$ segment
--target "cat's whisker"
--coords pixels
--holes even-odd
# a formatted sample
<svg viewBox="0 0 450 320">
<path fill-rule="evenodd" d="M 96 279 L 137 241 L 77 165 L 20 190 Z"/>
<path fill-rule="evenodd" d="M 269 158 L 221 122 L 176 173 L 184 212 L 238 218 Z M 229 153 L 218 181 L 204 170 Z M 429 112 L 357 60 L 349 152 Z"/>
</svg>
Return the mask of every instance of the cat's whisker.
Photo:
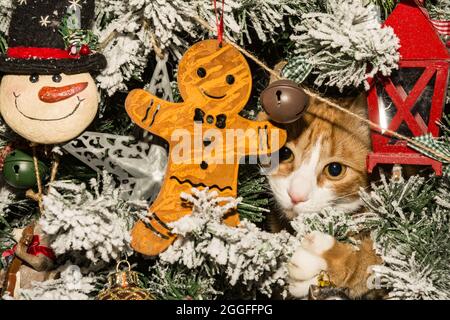
<svg viewBox="0 0 450 320">
<path fill-rule="evenodd" d="M 344 194 L 344 195 L 337 197 L 333 199 L 333 203 L 336 203 L 341 200 L 346 199 L 347 199 L 354 196 L 359 194 L 359 192 L 354 192 L 352 193 Z"/>
<path fill-rule="evenodd" d="M 356 191 L 358 192 L 348 193 L 350 194 L 345 194 L 339 197 L 335 198 L 333 202 L 337 202 L 337 201 L 351 197 L 357 195 L 359 195 L 360 191 Z M 368 187 L 364 187 L 366 188 L 361 188 L 365 191 L 370 188 Z"/>
</svg>

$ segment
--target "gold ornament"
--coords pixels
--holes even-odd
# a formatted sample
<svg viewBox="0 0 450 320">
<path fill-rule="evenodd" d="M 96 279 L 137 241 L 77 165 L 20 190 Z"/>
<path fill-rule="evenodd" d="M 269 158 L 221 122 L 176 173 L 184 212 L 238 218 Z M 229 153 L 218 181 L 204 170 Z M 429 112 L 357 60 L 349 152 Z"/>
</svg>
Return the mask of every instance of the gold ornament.
<svg viewBox="0 0 450 320">
<path fill-rule="evenodd" d="M 131 271 L 131 267 L 128 261 L 120 261 L 117 265 L 116 269 L 116 273 L 111 274 L 108 278 L 108 287 L 100 292 L 97 297 L 97 300 L 153 300 L 152 296 L 146 289 L 139 287 L 138 282 L 138 273 L 134 271 Z M 128 270 L 124 271 L 119 271 L 119 267 L 122 263 L 126 263 L 128 266 Z"/>
<path fill-rule="evenodd" d="M 322 288 L 327 287 L 335 287 L 334 283 L 331 281 L 331 277 L 329 275 L 326 271 L 321 271 L 317 279 L 318 281 L 318 286 Z"/>
</svg>

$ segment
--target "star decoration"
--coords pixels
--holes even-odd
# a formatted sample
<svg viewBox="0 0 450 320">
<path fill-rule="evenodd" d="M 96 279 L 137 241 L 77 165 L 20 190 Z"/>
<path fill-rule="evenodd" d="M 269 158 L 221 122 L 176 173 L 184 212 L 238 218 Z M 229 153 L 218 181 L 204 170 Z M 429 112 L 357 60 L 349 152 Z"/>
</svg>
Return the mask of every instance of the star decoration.
<svg viewBox="0 0 450 320">
<path fill-rule="evenodd" d="M 165 172 L 164 167 L 157 161 L 155 161 L 156 156 L 148 155 L 148 157 L 141 159 L 123 158 L 111 157 L 113 162 L 128 173 L 136 183 L 129 200 L 146 200 L 158 193 L 160 187 L 163 181 Z"/>
<path fill-rule="evenodd" d="M 94 132 L 85 132 L 81 136 L 62 147 L 67 152 L 99 173 L 106 171 L 115 176 L 120 182 L 125 191 L 122 195 L 123 199 L 153 201 L 156 197 L 158 193 L 165 175 L 167 162 L 168 162 L 166 150 L 162 147 L 152 144 L 150 137 L 141 141 L 136 141 L 133 137 Z"/>
<path fill-rule="evenodd" d="M 51 21 L 49 19 L 51 18 L 48 16 L 41 16 L 40 24 L 42 27 L 46 27 L 51 24 Z"/>
<path fill-rule="evenodd" d="M 71 10 L 75 11 L 79 8 L 80 9 L 83 7 L 79 4 L 80 0 L 70 0 L 69 3 L 70 4 L 69 9 L 73 9 Z"/>
<path fill-rule="evenodd" d="M 19 0 L 19 5 L 27 5 L 27 0 Z"/>
</svg>

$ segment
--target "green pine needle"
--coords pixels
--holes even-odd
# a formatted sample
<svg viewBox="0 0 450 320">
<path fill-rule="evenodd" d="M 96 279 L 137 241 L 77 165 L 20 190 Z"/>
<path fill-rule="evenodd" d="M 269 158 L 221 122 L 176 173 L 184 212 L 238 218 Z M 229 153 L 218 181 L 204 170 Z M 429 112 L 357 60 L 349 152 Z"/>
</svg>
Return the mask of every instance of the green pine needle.
<svg viewBox="0 0 450 320">
<path fill-rule="evenodd" d="M 238 196 L 243 198 L 241 203 L 238 207 L 238 212 L 241 219 L 246 219 L 255 223 L 259 223 L 265 220 L 265 213 L 270 212 L 269 207 L 272 197 L 268 190 L 267 178 L 258 172 L 258 167 L 247 165 L 240 167 L 238 190 Z"/>
<path fill-rule="evenodd" d="M 68 18 L 64 17 L 60 26 L 59 31 L 63 38 L 66 48 L 70 48 L 72 46 L 76 46 L 79 50 L 82 45 L 86 45 L 92 50 L 96 50 L 98 45 L 98 37 L 91 30 L 71 29 L 68 26 Z"/>
</svg>

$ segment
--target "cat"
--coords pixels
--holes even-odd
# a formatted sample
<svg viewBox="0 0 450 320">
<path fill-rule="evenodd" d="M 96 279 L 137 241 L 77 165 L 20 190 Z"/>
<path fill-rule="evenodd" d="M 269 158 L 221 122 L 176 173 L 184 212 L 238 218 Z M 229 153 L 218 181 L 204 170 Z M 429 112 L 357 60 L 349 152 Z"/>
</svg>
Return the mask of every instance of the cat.
<svg viewBox="0 0 450 320">
<path fill-rule="evenodd" d="M 329 207 L 333 207 L 343 212 L 350 213 L 358 212 L 363 205 L 359 195 L 360 188 L 368 188 L 368 177 L 366 169 L 366 159 L 370 149 L 369 128 L 358 120 L 316 99 L 310 98 L 307 114 L 293 124 L 284 125 L 288 133 L 288 142 L 279 152 L 280 165 L 268 175 L 269 184 L 279 209 L 279 214 L 272 215 L 269 220 L 273 233 L 288 227 L 289 222 L 299 215 L 317 212 Z M 367 281 L 369 274 L 369 266 L 382 263 L 372 248 L 374 243 L 367 237 L 362 237 L 359 248 L 336 241 L 333 237 L 319 232 L 314 232 L 304 238 L 289 264 L 290 290 L 291 295 L 298 298 L 307 296 L 310 286 L 317 284 L 317 275 L 322 271 L 327 271 L 335 285 L 342 288 L 348 288 L 349 298 L 359 298 L 368 292 Z M 356 98 L 336 100 L 340 105 L 357 114 L 366 117 L 366 100 L 363 94 Z"/>
</svg>

